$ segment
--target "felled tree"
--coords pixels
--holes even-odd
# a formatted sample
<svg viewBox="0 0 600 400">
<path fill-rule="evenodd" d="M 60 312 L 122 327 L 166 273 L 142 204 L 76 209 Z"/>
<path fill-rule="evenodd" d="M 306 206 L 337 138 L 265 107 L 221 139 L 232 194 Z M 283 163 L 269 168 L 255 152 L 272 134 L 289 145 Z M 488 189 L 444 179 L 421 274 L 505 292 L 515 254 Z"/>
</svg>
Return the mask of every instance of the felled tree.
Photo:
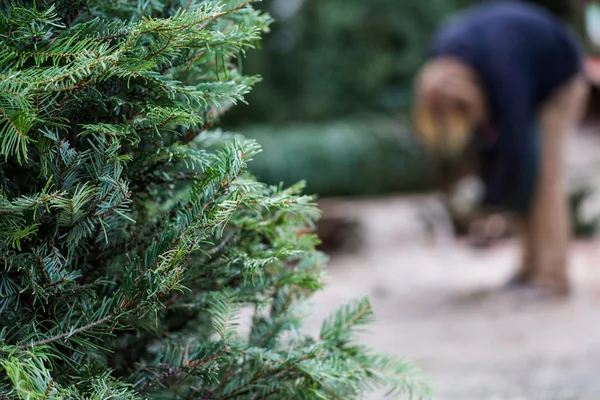
<svg viewBox="0 0 600 400">
<path fill-rule="evenodd" d="M 217 117 L 246 94 L 257 79 L 239 74 L 240 53 L 255 43 L 269 24 L 269 17 L 253 9 L 249 1 L 39 1 L 27 2 L 2 2 L 0 58 L 0 369 L 0 399 L 135 399 L 220 399 L 351 398 L 378 383 L 394 390 L 427 391 L 412 367 L 404 361 L 373 353 L 352 343 L 352 329 L 373 319 L 367 299 L 345 307 L 324 323 L 320 335 L 312 338 L 300 332 L 301 315 L 294 305 L 321 287 L 323 256 L 314 250 L 316 237 L 300 234 L 318 215 L 309 197 L 301 195 L 301 184 L 287 189 L 263 185 L 244 172 L 246 162 L 260 150 L 255 141 L 209 129 Z M 241 326 L 237 319 L 242 309 L 251 311 L 251 322 Z"/>
</svg>

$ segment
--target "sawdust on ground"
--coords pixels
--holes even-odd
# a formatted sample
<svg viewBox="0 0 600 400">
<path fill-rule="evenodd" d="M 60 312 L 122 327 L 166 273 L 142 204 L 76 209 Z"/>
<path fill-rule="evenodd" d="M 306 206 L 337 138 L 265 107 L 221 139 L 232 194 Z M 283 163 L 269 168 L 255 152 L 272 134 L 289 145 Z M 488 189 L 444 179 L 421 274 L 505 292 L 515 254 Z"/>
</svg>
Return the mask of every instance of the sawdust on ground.
<svg viewBox="0 0 600 400">
<path fill-rule="evenodd" d="M 362 342 L 378 350 L 407 358 L 421 368 L 432 383 L 435 400 L 600 400 L 600 240 L 578 241 L 572 245 L 571 275 L 574 283 L 574 292 L 569 299 L 550 301 L 531 299 L 497 290 L 510 275 L 518 260 L 519 250 L 517 241 L 508 241 L 484 250 L 476 249 L 450 238 L 432 240 L 420 216 L 425 197 L 394 197 L 384 199 L 336 202 L 336 211 L 361 221 L 364 241 L 354 251 L 333 257 L 328 267 L 328 287 L 313 298 L 314 310 L 306 324 L 308 331 L 317 332 L 323 319 L 342 304 L 365 295 L 370 296 L 378 321 L 360 336 Z M 600 155 L 598 139 L 592 137 L 593 147 L 589 147 L 589 139 L 584 138 L 570 147 L 571 166 L 591 165 Z M 369 399 L 382 399 L 383 395 L 377 394 Z"/>
</svg>

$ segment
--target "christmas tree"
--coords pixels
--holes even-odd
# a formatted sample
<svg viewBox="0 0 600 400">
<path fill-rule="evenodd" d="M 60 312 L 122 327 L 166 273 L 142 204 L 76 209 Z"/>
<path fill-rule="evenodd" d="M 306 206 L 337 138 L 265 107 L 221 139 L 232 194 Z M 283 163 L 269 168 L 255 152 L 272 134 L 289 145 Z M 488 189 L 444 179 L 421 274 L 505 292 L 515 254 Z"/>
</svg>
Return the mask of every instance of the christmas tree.
<svg viewBox="0 0 600 400">
<path fill-rule="evenodd" d="M 350 399 L 378 385 L 419 397 L 429 391 L 417 371 L 406 361 L 375 353 L 353 342 L 355 329 L 374 318 L 367 298 L 344 307 L 323 323 L 319 336 L 309 336 L 301 331 L 302 314 L 296 305 L 322 287 L 324 256 L 315 250 L 317 238 L 305 233 L 319 215 L 310 197 L 303 195 L 301 183 L 288 188 L 266 186 L 245 172 L 246 164 L 261 148 L 254 141 L 213 128 L 218 116 L 243 98 L 257 78 L 241 75 L 242 53 L 256 44 L 269 25 L 270 17 L 252 8 L 253 0 L 40 1 L 3 3 L 0 26 L 0 264 L 0 399 Z M 250 313 L 249 323 L 241 324 L 240 316 Z"/>
</svg>

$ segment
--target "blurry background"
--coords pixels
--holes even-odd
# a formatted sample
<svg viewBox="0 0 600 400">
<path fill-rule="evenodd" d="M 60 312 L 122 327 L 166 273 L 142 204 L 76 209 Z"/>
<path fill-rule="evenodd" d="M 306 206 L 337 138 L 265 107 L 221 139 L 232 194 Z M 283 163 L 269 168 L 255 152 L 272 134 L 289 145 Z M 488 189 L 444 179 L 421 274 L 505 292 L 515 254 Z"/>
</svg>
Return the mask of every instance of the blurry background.
<svg viewBox="0 0 600 400">
<path fill-rule="evenodd" d="M 321 198 L 344 196 L 372 196 L 428 192 L 431 188 L 431 175 L 425 154 L 412 131 L 409 119 L 413 81 L 415 74 L 426 58 L 432 33 L 440 23 L 462 9 L 485 0 L 266 0 L 258 5 L 273 15 L 276 21 L 258 51 L 251 51 L 243 61 L 243 68 L 249 73 L 262 75 L 263 79 L 248 97 L 248 104 L 236 107 L 225 117 L 224 125 L 258 139 L 265 151 L 250 164 L 250 169 L 260 179 L 272 184 L 291 184 L 301 180 L 307 180 L 307 192 L 316 194 Z M 584 0 L 527 0 L 543 6 L 577 30 L 588 53 L 592 55 L 595 49 L 587 39 L 584 9 L 592 2 Z M 578 178 L 573 189 L 574 230 L 579 235 L 591 235 L 595 230 L 589 216 L 580 221 L 580 210 L 593 191 Z M 469 224 L 455 209 L 446 204 L 455 232 L 464 234 Z M 327 213 L 320 226 L 336 224 Z M 322 230 L 324 241 L 330 240 Z M 594 104 L 599 103 L 594 95 Z"/>
<path fill-rule="evenodd" d="M 228 114 L 224 123 L 259 139 L 267 151 L 250 166 L 260 179 L 275 183 L 292 183 L 303 177 L 308 180 L 308 190 L 322 196 L 376 194 L 422 190 L 427 188 L 424 155 L 413 137 L 408 120 L 414 75 L 425 59 L 431 34 L 441 21 L 477 0 L 266 0 L 258 5 L 273 15 L 276 21 L 259 51 L 251 51 L 244 60 L 243 68 L 250 74 L 262 74 L 263 80 L 248 97 L 249 106 L 238 106 Z M 538 0 L 563 19 L 581 20 L 575 0 Z"/>
<path fill-rule="evenodd" d="M 302 179 L 308 180 L 308 191 L 324 196 L 377 194 L 421 190 L 426 187 L 423 155 L 412 135 L 406 116 L 410 106 L 413 76 L 425 58 L 431 33 L 442 19 L 466 4 L 468 0 L 327 0 L 268 0 L 261 5 L 277 19 L 271 33 L 265 40 L 261 51 L 251 52 L 244 61 L 244 68 L 251 73 L 260 73 L 264 80 L 257 85 L 248 99 L 250 105 L 238 107 L 228 115 L 227 123 L 259 139 L 265 148 L 264 157 L 257 157 L 251 168 L 262 179 L 275 183 L 282 181 L 289 183 Z"/>
<path fill-rule="evenodd" d="M 518 247 L 507 228 L 506 239 L 484 250 L 453 236 L 466 230 L 467 223 L 432 192 L 427 160 L 410 127 L 409 116 L 413 76 L 425 59 L 431 34 L 441 21 L 477 0 L 266 0 L 260 5 L 277 19 L 259 51 L 250 52 L 242 63 L 247 72 L 264 76 L 248 98 L 249 105 L 236 107 L 223 122 L 225 126 L 258 139 L 265 149 L 248 167 L 264 182 L 290 184 L 306 178 L 308 192 L 317 194 L 324 216 L 318 227 L 326 251 L 334 257 L 329 265 L 329 287 L 314 299 L 318 307 L 310 314 L 314 322 L 349 299 L 365 294 L 370 295 L 380 320 L 362 340 L 381 350 L 397 353 L 415 361 L 433 381 L 437 400 L 588 400 L 600 398 L 600 382 L 595 375 L 600 365 L 600 244 L 595 239 L 579 240 L 573 245 L 574 294 L 567 302 L 539 303 L 493 294 L 516 265 Z M 595 189 L 600 186 L 600 130 L 597 123 L 600 107 L 598 91 L 594 88 L 585 125 L 569 139 L 568 152 L 574 231 L 580 238 L 593 238 L 600 213 L 600 200 Z M 587 53 L 586 65 L 593 81 L 598 81 L 600 65 L 595 56 L 600 45 L 600 4 L 592 0 L 534 0 L 577 29 Z M 316 322 L 306 328 L 319 330 Z"/>
</svg>

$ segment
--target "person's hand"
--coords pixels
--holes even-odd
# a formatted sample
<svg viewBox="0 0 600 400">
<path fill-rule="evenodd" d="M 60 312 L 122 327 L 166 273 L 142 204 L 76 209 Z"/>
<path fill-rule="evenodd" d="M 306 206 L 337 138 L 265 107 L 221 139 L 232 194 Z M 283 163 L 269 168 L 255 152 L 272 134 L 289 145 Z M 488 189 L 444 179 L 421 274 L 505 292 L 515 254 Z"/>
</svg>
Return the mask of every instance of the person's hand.
<svg viewBox="0 0 600 400">
<path fill-rule="evenodd" d="M 472 221 L 469 225 L 468 237 L 470 242 L 477 247 L 487 247 L 491 245 L 506 236 L 509 230 L 508 227 L 509 227 L 507 218 L 499 214 L 493 214 L 482 218 L 478 218 Z"/>
</svg>

